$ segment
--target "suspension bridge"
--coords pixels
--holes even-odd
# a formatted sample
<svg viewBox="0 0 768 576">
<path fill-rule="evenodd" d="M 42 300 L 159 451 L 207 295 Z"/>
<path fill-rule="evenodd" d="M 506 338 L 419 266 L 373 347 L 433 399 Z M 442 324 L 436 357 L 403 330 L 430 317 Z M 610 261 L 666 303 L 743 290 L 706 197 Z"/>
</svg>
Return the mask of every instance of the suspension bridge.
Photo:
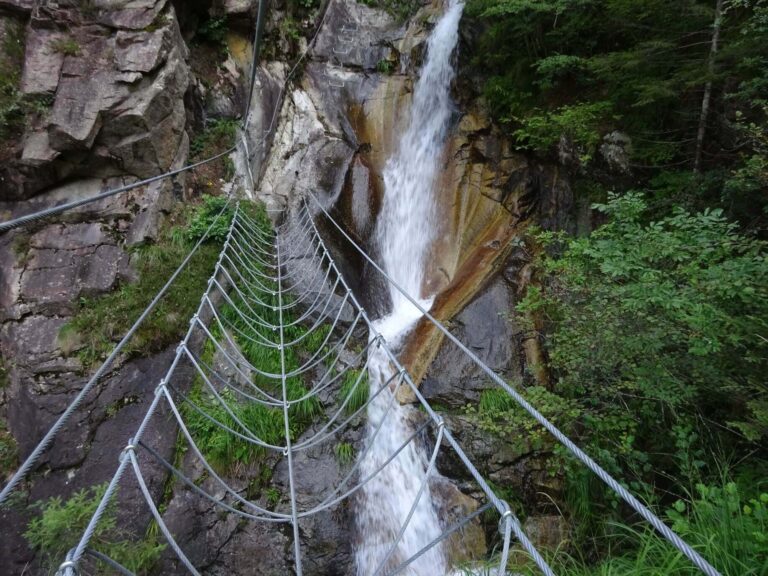
<svg viewBox="0 0 768 576">
<path fill-rule="evenodd" d="M 422 496 L 440 450 L 454 451 L 486 498 L 477 510 L 451 526 L 419 552 L 393 566 L 390 562 L 420 500 L 416 499 L 376 574 L 406 574 L 410 564 L 491 508 L 498 512 L 503 541 L 496 574 L 505 575 L 510 546 L 517 541 L 545 575 L 555 574 L 524 533 L 521 524 L 507 503 L 498 498 L 454 437 L 443 419 L 433 410 L 351 290 L 319 232 L 315 219 L 322 218 L 343 235 L 378 272 L 385 273 L 348 235 L 318 198 L 311 194 L 288 222 L 292 225 L 273 232 L 238 203 L 235 207 L 227 238 L 199 306 L 164 378 L 159 383 L 143 420 L 120 454 L 115 454 L 117 469 L 78 545 L 63 560 L 58 574 L 74 576 L 85 555 L 91 556 L 126 575 L 130 571 L 88 546 L 101 518 L 126 475 L 133 474 L 148 507 L 171 548 L 191 574 L 199 574 L 166 525 L 144 479 L 143 467 L 154 460 L 201 498 L 205 498 L 224 512 L 252 522 L 286 523 L 292 527 L 296 574 L 303 574 L 299 534 L 302 519 L 339 505 L 361 490 L 411 443 L 432 437 L 429 464 L 417 495 Z M 297 503 L 297 486 L 292 472 L 295 453 L 332 441 L 379 397 L 387 396 L 387 412 L 391 411 L 398 388 L 409 387 L 429 419 L 410 434 L 407 441 L 391 453 L 380 469 L 362 478 L 358 468 L 375 441 L 380 425 L 342 481 L 318 496 L 318 504 L 303 510 Z M 199 447 L 184 417 L 190 409 L 217 427 L 245 442 L 287 458 L 290 500 L 285 510 L 270 510 L 242 496 L 220 476 Z M 507 391 L 538 422 L 707 575 L 719 573 L 616 481 L 458 340 L 425 309 L 421 312 L 489 376 L 489 380 Z M 186 444 L 227 498 L 221 499 L 202 489 L 143 441 L 144 433 L 163 405 L 172 413 Z M 352 394 L 340 395 L 340 383 L 352 364 L 341 359 L 351 355 L 362 360 L 365 369 L 373 347 L 382 350 L 392 367 L 392 377 L 372 389 L 367 401 L 349 414 L 347 408 Z M 233 408 L 232 398 L 281 412 L 285 436 L 280 444 L 270 443 L 247 426 Z M 291 419 L 297 405 L 314 400 L 333 413 L 311 436 L 295 439 Z M 280 353 L 277 372 L 252 364 L 237 344 L 238 337 Z M 188 374 L 181 367 L 191 368 L 205 391 L 228 416 L 225 422 L 211 414 L 211 409 L 195 403 L 188 391 Z M 203 359 L 192 342 L 201 338 L 227 361 L 229 377 Z M 300 366 L 289 366 L 286 357 L 319 330 L 318 346 Z M 29 457 L 0 495 L 1 503 L 34 467 Z M 288 261 L 310 262 L 317 273 L 308 279 L 303 272 L 286 272 Z M 353 334 L 363 328 L 370 335 L 363 351 L 352 351 Z M 297 392 L 296 382 L 309 373 L 316 374 L 309 388 Z M 232 209 L 231 197 L 205 234 Z M 60 419 L 45 443 L 49 444 L 63 424 Z M 303 323 L 310 327 L 298 336 L 295 328 Z M 362 369 L 353 386 L 364 386 Z M 405 294 L 415 307 L 421 307 L 411 295 Z"/>
<path fill-rule="evenodd" d="M 197 310 L 163 378 L 157 383 L 143 418 L 115 457 L 116 469 L 77 545 L 62 558 L 57 575 L 76 576 L 90 563 L 101 563 L 124 575 L 132 572 L 94 547 L 93 537 L 122 484 L 133 480 L 172 553 L 191 575 L 200 573 L 167 524 L 146 482 L 148 466 L 160 466 L 197 497 L 205 500 L 221 512 L 244 521 L 288 526 L 292 536 L 292 559 L 296 575 L 303 575 L 301 539 L 302 521 L 347 503 L 362 493 L 416 444 L 428 446 L 424 470 L 396 530 L 388 538 L 368 576 L 407 574 L 447 539 L 461 536 L 464 528 L 490 509 L 498 513 L 501 544 L 490 573 L 505 576 L 512 545 L 520 546 L 544 575 L 554 575 L 544 556 L 535 548 L 509 504 L 499 498 L 456 439 L 448 423 L 431 407 L 397 356 L 396 349 L 379 330 L 350 287 L 323 238 L 317 223 L 333 228 L 388 285 L 394 288 L 487 376 L 489 385 L 501 388 L 564 447 L 705 575 L 718 576 L 718 571 L 607 472 L 459 340 L 355 242 L 322 199 L 309 190 L 300 204 L 272 217 L 279 224 L 274 230 L 249 202 L 231 196 L 195 246 L 101 366 L 86 383 L 0 493 L 0 506 L 35 470 L 37 464 L 88 395 L 222 219 L 230 219 L 227 237 Z M 286 459 L 288 491 L 286 502 L 270 507 L 244 496 L 219 473 L 191 429 L 190 418 L 203 419 L 213 428 L 256 450 Z M 402 546 L 408 529 L 436 474 L 437 457 L 448 450 L 462 463 L 483 498 L 477 509 L 447 526 L 417 550 Z M 294 469 L 294 460 L 301 452 L 332 443 L 376 402 L 382 408 L 354 463 L 335 486 L 324 486 L 308 506 Z M 161 414 L 172 414 L 184 444 L 211 480 L 216 492 L 198 485 L 179 466 L 163 458 L 146 440 L 147 431 Z M 426 416 L 370 471 L 363 464 L 387 421 L 397 411 L 397 391 L 408 387 Z M 151 179 L 0 224 L 0 233 L 58 215 L 72 208 L 180 173 L 235 151 L 230 149 L 209 159 Z M 353 370 L 352 389 L 368 385 L 364 379 L 374 357 L 386 365 L 385 378 L 372 379 L 366 401 L 352 406 L 351 393 L 342 391 L 341 383 Z M 242 405 L 257 407 L 278 425 L 279 434 L 265 435 L 254 428 L 237 409 Z M 309 405 L 326 420 L 306 434 L 297 434 L 296 421 Z M 261 1 L 253 61 L 257 65 L 265 2 Z M 243 344 L 266 352 L 255 356 L 245 353 Z M 276 110 L 264 139 L 274 130 Z M 206 350 L 216 354 L 220 361 L 214 364 Z M 286 87 L 305 53 L 288 76 Z M 253 176 L 247 173 L 251 191 L 254 187 Z M 245 137 L 235 147 L 247 148 Z M 193 385 L 203 394 L 192 394 Z"/>
</svg>

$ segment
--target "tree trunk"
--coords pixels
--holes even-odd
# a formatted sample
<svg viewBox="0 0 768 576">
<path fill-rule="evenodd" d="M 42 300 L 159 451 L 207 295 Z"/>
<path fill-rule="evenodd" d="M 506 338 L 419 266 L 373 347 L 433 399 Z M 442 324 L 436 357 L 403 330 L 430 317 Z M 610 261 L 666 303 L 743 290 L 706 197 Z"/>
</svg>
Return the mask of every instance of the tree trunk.
<svg viewBox="0 0 768 576">
<path fill-rule="evenodd" d="M 722 18 L 723 0 L 717 0 L 715 10 L 715 19 L 711 45 L 708 63 L 708 78 L 705 87 L 701 110 L 700 119 L 696 143 L 696 149 L 694 165 L 694 172 L 699 173 L 701 169 L 702 151 L 709 113 L 715 68 L 715 62 L 718 50 L 718 45 L 722 22 Z"/>
</svg>

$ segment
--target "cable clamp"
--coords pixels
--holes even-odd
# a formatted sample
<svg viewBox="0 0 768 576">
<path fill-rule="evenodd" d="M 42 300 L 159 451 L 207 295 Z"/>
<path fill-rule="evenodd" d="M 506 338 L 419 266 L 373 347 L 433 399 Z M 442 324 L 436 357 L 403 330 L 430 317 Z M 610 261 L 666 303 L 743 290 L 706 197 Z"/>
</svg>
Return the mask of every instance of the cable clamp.
<svg viewBox="0 0 768 576">
<path fill-rule="evenodd" d="M 68 569 L 72 569 L 77 575 L 77 563 L 70 560 L 65 560 L 59 567 L 56 574 L 63 573 Z"/>
<path fill-rule="evenodd" d="M 442 417 L 438 417 L 436 421 L 438 430 L 444 429 L 446 424 L 445 421 Z"/>
<path fill-rule="evenodd" d="M 283 450 L 283 456 L 287 456 L 286 457 L 290 454 L 289 453 L 288 449 L 284 449 L 286 450 Z"/>
<path fill-rule="evenodd" d="M 504 505 L 505 510 L 502 514 L 499 521 L 498 528 L 499 532 L 503 535 L 505 531 L 506 522 L 514 516 L 511 509 L 506 501 L 502 501 L 503 507 Z"/>
<path fill-rule="evenodd" d="M 158 384 L 155 390 L 155 396 L 159 395 L 163 392 L 167 385 L 166 379 L 162 378 Z"/>
<path fill-rule="evenodd" d="M 122 462 L 125 457 L 127 457 L 130 452 L 133 452 L 135 455 L 136 445 L 132 443 L 134 439 L 130 439 L 128 444 L 124 447 L 120 454 L 120 456 L 119 460 Z"/>
</svg>

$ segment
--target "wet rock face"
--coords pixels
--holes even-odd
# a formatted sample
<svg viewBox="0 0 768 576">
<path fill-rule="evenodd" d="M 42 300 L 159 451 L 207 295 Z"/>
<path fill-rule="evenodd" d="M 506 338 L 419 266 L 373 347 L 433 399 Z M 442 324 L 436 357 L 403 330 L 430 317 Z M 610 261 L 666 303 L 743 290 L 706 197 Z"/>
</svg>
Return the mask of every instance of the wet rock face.
<svg viewBox="0 0 768 576">
<path fill-rule="evenodd" d="M 181 38 L 173 7 L 164 0 L 112 1 L 94 0 L 85 11 L 77 3 L 61 1 L 36 8 L 31 12 L 26 38 L 25 59 L 20 88 L 22 95 L 47 103 L 27 129 L 14 160 L 0 168 L 0 200 L 29 198 L 60 179 L 87 173 L 109 175 L 125 172 L 144 179 L 167 170 L 187 144 L 184 127 L 186 118 L 183 100 L 189 82 L 186 47 Z"/>
<path fill-rule="evenodd" d="M 509 288 L 503 280 L 495 279 L 486 290 L 458 314 L 452 321 L 452 333 L 497 373 L 517 375 L 521 370 L 521 361 L 517 344 L 517 331 L 514 320 L 510 317 L 511 297 Z M 450 343 L 445 343 L 436 356 L 422 382 L 422 392 L 429 401 L 441 406 L 453 409 L 463 408 L 466 404 L 477 404 L 482 391 L 493 387 L 486 375 L 465 355 Z"/>
</svg>

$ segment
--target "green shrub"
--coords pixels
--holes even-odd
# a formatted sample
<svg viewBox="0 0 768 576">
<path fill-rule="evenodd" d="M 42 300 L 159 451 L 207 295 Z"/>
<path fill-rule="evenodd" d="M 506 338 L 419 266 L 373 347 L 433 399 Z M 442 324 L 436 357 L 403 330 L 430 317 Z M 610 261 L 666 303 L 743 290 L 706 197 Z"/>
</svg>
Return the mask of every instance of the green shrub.
<svg viewBox="0 0 768 576">
<path fill-rule="evenodd" d="M 228 24 L 226 16 L 216 18 L 212 18 L 204 22 L 199 28 L 197 33 L 202 40 L 220 47 L 221 49 L 226 50 L 226 34 L 228 30 Z"/>
<path fill-rule="evenodd" d="M 78 543 L 106 490 L 107 484 L 87 489 L 83 489 L 64 502 L 59 496 L 37 503 L 33 506 L 41 515 L 30 522 L 24 535 L 30 546 L 39 554 L 45 566 L 50 569 L 55 569 L 64 560 L 66 553 Z M 148 574 L 164 549 L 166 545 L 158 543 L 155 537 L 147 536 L 138 542 L 131 539 L 131 535 L 124 532 L 117 524 L 116 499 L 113 498 L 97 527 L 91 540 L 90 547 L 106 555 L 138 574 Z"/>
<path fill-rule="evenodd" d="M 205 130 L 194 138 L 190 145 L 190 154 L 193 160 L 201 160 L 213 156 L 230 148 L 234 145 L 237 134 L 238 124 L 237 120 L 231 119 L 218 119 L 206 126 Z"/>
<path fill-rule="evenodd" d="M 395 66 L 394 62 L 389 60 L 383 59 L 377 62 L 376 69 L 379 73 L 389 75 L 393 73 Z"/>
<path fill-rule="evenodd" d="M 194 212 L 187 226 L 184 231 L 186 239 L 190 243 L 195 243 L 201 239 L 212 225 L 212 227 L 206 240 L 215 243 L 223 243 L 228 235 L 234 209 L 233 204 L 225 210 L 228 200 L 223 196 L 216 196 L 204 195 L 202 204 Z"/>
<path fill-rule="evenodd" d="M 561 137 L 565 137 L 576 146 L 581 162 L 586 164 L 593 157 L 602 138 L 601 126 L 611 114 L 611 104 L 607 102 L 597 102 L 564 106 L 552 112 L 542 112 L 538 110 L 519 120 L 521 127 L 514 131 L 514 136 L 524 146 L 543 153 L 552 149 L 559 141 Z"/>
</svg>

